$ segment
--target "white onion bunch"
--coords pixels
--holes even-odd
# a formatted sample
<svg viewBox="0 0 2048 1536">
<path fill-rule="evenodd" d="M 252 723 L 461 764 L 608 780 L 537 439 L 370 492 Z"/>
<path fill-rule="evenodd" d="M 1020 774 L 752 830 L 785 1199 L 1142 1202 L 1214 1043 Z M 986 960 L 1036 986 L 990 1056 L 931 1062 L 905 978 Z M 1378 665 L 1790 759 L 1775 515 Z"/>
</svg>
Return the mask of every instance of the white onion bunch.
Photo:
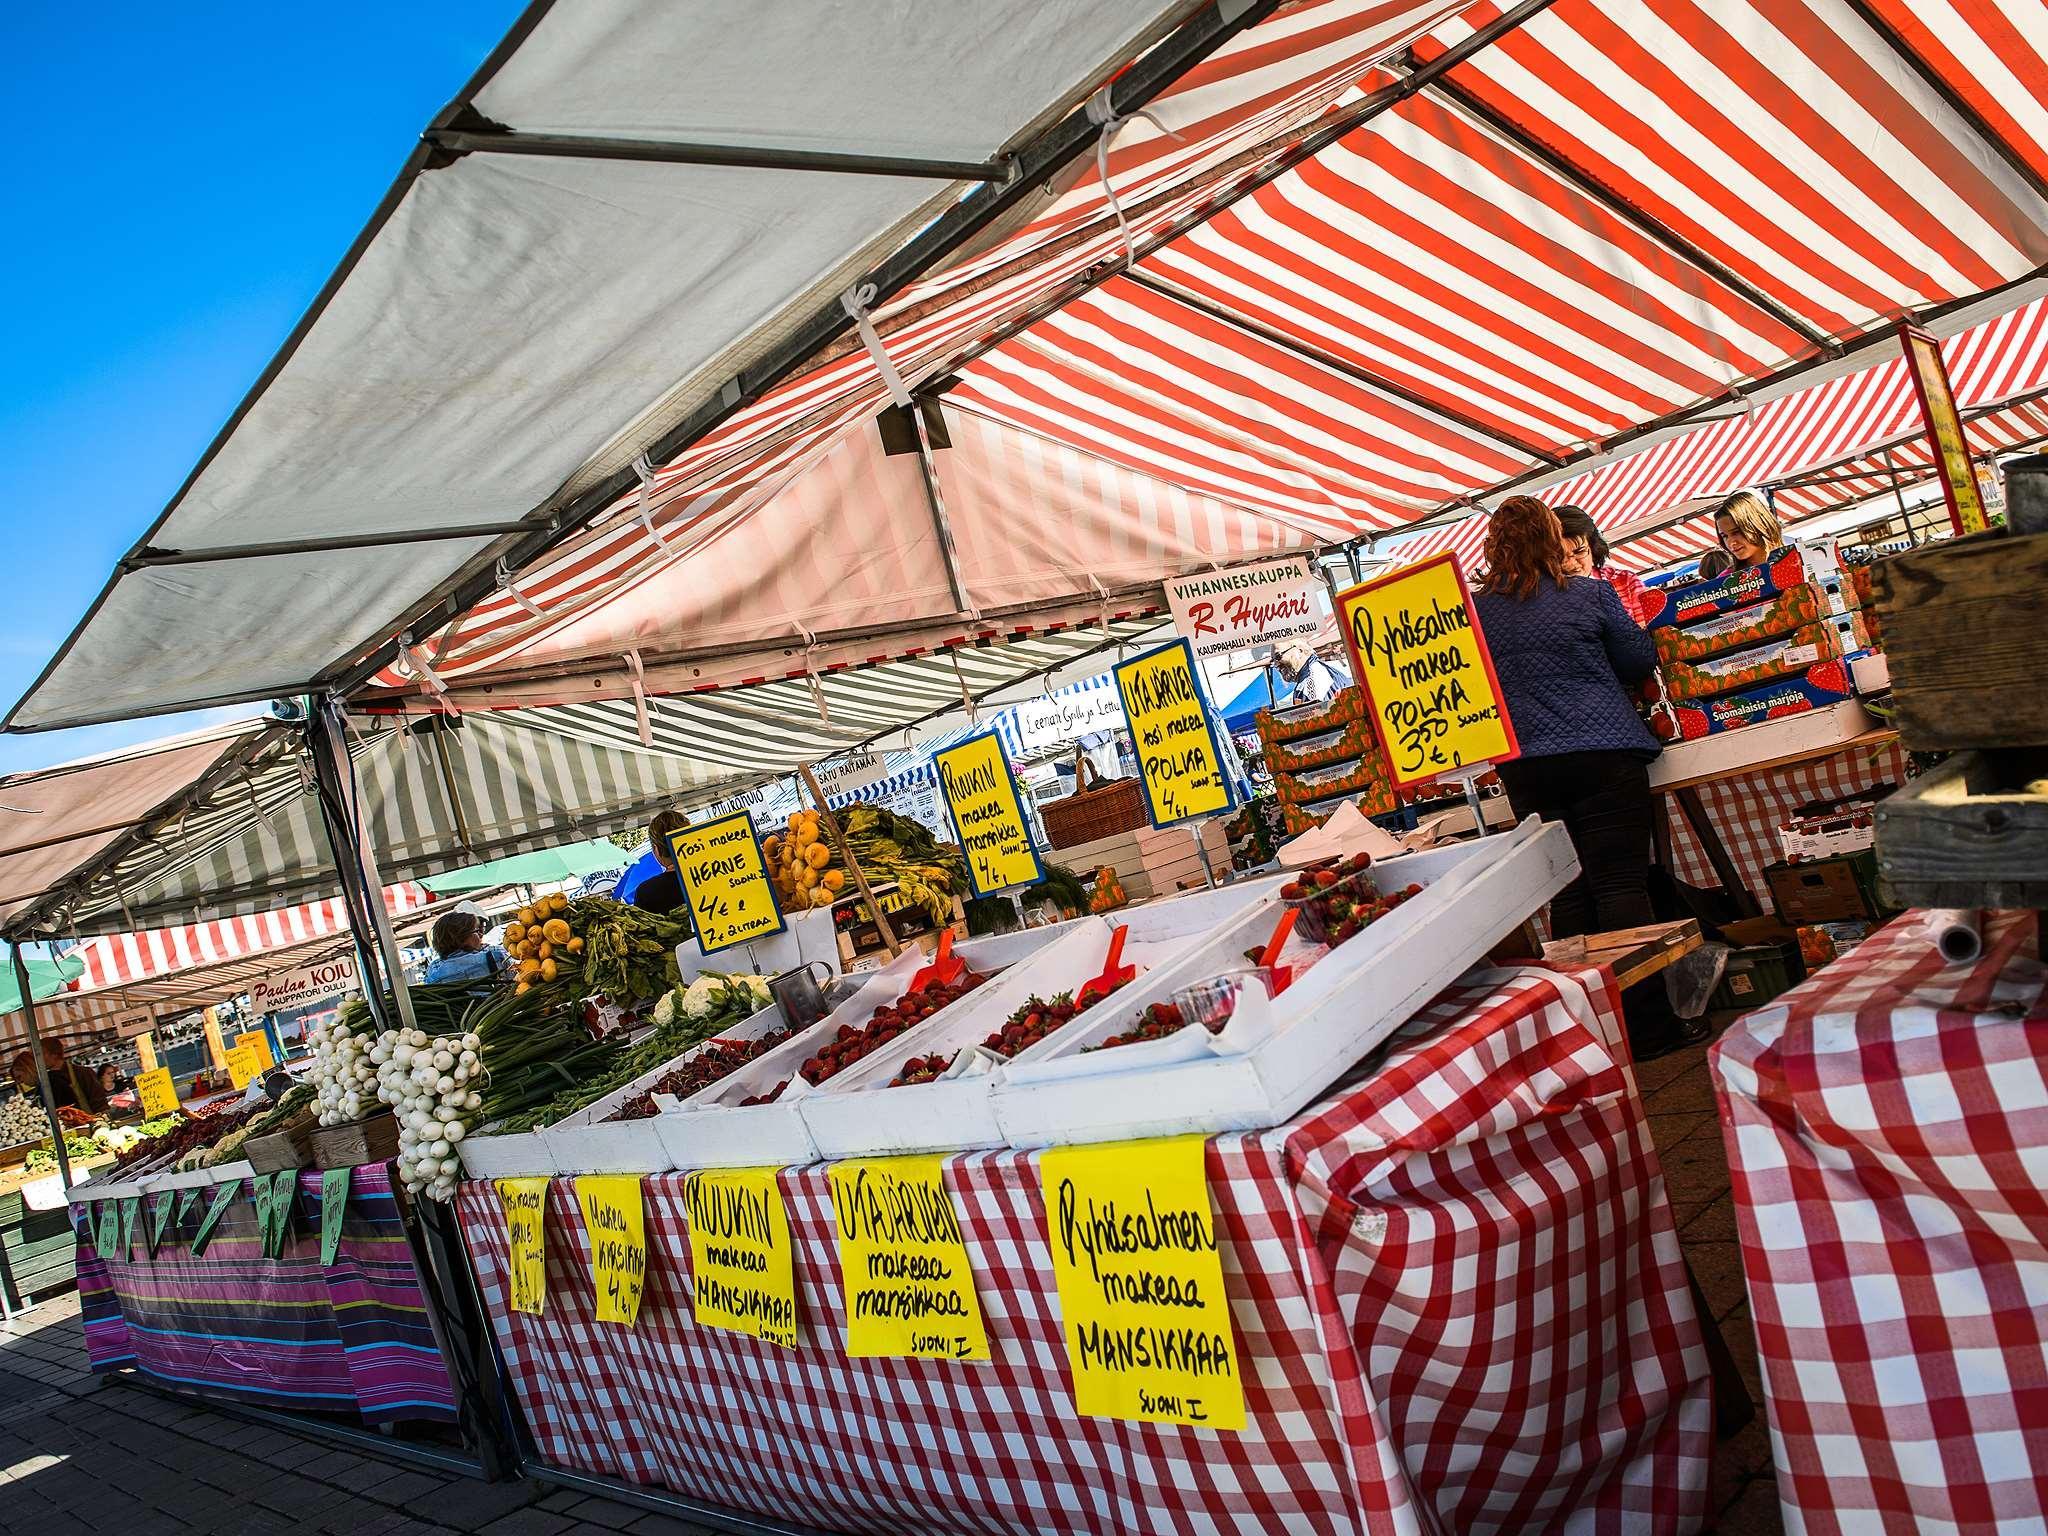
<svg viewBox="0 0 2048 1536">
<path fill-rule="evenodd" d="M 399 1128 L 398 1172 L 407 1192 L 446 1202 L 453 1197 L 460 1175 L 460 1162 L 455 1149 L 467 1131 L 470 1118 L 481 1108 L 483 1072 L 476 1033 L 435 1037 L 417 1029 L 385 1032 L 369 1049 L 375 1067 L 378 1097 L 395 1109 Z"/>
<path fill-rule="evenodd" d="M 318 1121 L 322 1126 L 342 1124 L 361 1118 L 370 1105 L 377 1072 L 370 1054 L 372 1043 L 368 1037 L 355 1035 L 335 1020 L 316 1024 L 309 1035 L 314 1059 L 310 1077 L 317 1094 Z"/>
</svg>

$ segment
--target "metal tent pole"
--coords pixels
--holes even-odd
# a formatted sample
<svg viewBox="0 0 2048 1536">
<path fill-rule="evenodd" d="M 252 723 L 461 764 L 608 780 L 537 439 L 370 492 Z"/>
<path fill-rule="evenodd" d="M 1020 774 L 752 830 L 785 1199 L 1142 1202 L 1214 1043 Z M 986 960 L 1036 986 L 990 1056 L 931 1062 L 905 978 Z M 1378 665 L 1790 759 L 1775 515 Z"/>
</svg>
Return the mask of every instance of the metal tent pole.
<svg viewBox="0 0 2048 1536">
<path fill-rule="evenodd" d="M 54 1150 L 62 1187 L 68 1190 L 72 1182 L 65 1142 L 65 1133 L 57 1109 L 44 1056 L 42 1039 L 37 1026 L 29 976 L 21 942 L 17 941 L 11 947 L 12 965 L 20 996 L 25 1026 L 43 1104 L 52 1132 Z"/>
<path fill-rule="evenodd" d="M 403 971 L 402 958 L 383 894 L 384 888 L 358 795 L 340 702 L 330 697 L 317 701 L 309 727 L 309 745 L 323 796 L 328 798 L 330 843 L 345 889 L 359 895 L 361 911 L 351 902 L 351 915 L 369 926 L 399 1018 L 401 1028 L 416 1028 L 412 1002 Z M 364 975 L 366 999 L 378 1013 L 371 991 L 375 976 Z"/>
</svg>

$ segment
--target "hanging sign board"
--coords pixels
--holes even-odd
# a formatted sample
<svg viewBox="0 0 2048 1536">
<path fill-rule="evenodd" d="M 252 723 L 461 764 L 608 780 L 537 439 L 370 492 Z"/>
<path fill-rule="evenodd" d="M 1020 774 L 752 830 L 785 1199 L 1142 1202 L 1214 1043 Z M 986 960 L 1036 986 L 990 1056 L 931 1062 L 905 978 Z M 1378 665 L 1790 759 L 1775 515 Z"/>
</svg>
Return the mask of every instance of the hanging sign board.
<svg viewBox="0 0 2048 1536">
<path fill-rule="evenodd" d="M 1898 332 L 1954 530 L 1958 535 L 1986 531 L 1988 522 L 1964 430 L 1938 341 L 1928 333 L 1903 321 Z"/>
<path fill-rule="evenodd" d="M 146 1119 L 156 1119 L 177 1114 L 180 1107 L 171 1072 L 166 1067 L 156 1067 L 137 1074 L 134 1082 L 143 1114 Z"/>
<path fill-rule="evenodd" d="M 1183 639 L 1115 666 L 1113 673 L 1136 752 L 1152 825 L 1162 827 L 1230 810 L 1234 798 L 1188 640 Z"/>
<path fill-rule="evenodd" d="M 822 794 L 828 799 L 855 794 L 880 782 L 886 777 L 884 758 L 879 754 L 862 748 L 813 765 L 812 772 Z"/>
<path fill-rule="evenodd" d="M 574 1180 L 589 1242 L 596 1301 L 595 1320 L 632 1327 L 636 1322 L 645 1280 L 647 1257 L 640 1177 L 629 1175 L 583 1175 Z"/>
<path fill-rule="evenodd" d="M 136 1044 L 140 1065 L 144 1072 L 155 1070 L 159 1064 L 151 1031 L 145 1031 L 136 1037 Z"/>
<path fill-rule="evenodd" d="M 687 1177 L 685 1196 L 692 1269 L 694 1318 L 700 1325 L 745 1333 L 790 1349 L 797 1345 L 796 1304 L 790 1230 L 775 1168 L 700 1171 Z"/>
<path fill-rule="evenodd" d="M 217 1068 L 227 1066 L 227 1050 L 222 1036 L 217 1009 L 209 1007 L 203 1013 L 203 1032 L 207 1043 L 209 1064 Z"/>
<path fill-rule="evenodd" d="M 497 1188 L 505 1216 L 508 1247 L 508 1291 L 512 1310 L 536 1316 L 543 1314 L 546 1288 L 545 1263 L 545 1212 L 548 1177 L 500 1178 Z"/>
<path fill-rule="evenodd" d="M 742 811 L 672 833 L 670 841 L 700 945 L 707 954 L 781 933 L 785 926 L 751 815 Z"/>
<path fill-rule="evenodd" d="M 263 1059 L 265 1052 L 259 1050 L 254 1042 L 245 1036 L 238 1039 L 237 1043 L 226 1051 L 226 1065 L 233 1087 L 238 1090 L 244 1089 L 265 1070 Z"/>
<path fill-rule="evenodd" d="M 260 1063 L 261 1070 L 266 1071 L 277 1064 L 266 1031 L 257 1030 L 239 1033 L 230 1047 L 230 1055 L 235 1049 L 246 1048 L 254 1052 Z"/>
<path fill-rule="evenodd" d="M 1408 787 L 1479 765 L 1516 758 L 1519 750 L 1484 637 L 1473 615 L 1472 600 L 1456 556 L 1449 551 L 1336 594 L 1338 620 L 1349 647 L 1353 670 L 1397 787 Z"/>
<path fill-rule="evenodd" d="M 155 1011 L 146 1007 L 131 1010 L 115 1015 L 110 1022 L 118 1039 L 135 1039 L 149 1034 L 156 1025 Z"/>
<path fill-rule="evenodd" d="M 287 1011 L 355 991 L 358 986 L 356 964 L 352 956 L 340 956 L 314 965 L 306 966 L 258 981 L 248 988 L 252 1009 L 258 1015 Z"/>
<path fill-rule="evenodd" d="M 1121 702 L 1114 687 L 1092 687 L 1073 692 L 1025 700 L 1011 706 L 1021 748 L 1028 755 L 1069 745 L 1088 735 L 1120 731 L 1125 725 Z"/>
<path fill-rule="evenodd" d="M 943 1153 L 923 1156 L 831 1163 L 828 1170 L 845 1305 L 848 1356 L 988 1360 L 990 1352 L 970 1262 L 956 1213 L 942 1176 Z"/>
<path fill-rule="evenodd" d="M 1084 1414 L 1242 1431 L 1245 1407 L 1206 1174 L 1203 1136 L 1053 1148 L 1043 1154 L 1042 1175 L 1048 1235 L 1077 1409 Z"/>
<path fill-rule="evenodd" d="M 934 764 L 976 897 L 1039 882 L 1044 875 L 1015 780 L 999 737 L 991 730 L 936 754 Z"/>
<path fill-rule="evenodd" d="M 1166 581 L 1165 589 L 1176 632 L 1190 642 L 1197 657 L 1208 660 L 1239 649 L 1261 645 L 1310 644 L 1320 624 L 1316 595 L 1322 584 L 1308 556 L 1292 556 Z"/>
</svg>

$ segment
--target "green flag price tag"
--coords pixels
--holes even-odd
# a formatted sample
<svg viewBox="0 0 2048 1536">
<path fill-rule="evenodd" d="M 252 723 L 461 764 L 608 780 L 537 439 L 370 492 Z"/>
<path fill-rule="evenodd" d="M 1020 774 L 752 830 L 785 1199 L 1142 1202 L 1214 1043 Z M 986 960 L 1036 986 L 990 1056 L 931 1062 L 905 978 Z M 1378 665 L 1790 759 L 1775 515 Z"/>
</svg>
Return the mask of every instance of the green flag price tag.
<svg viewBox="0 0 2048 1536">
<path fill-rule="evenodd" d="M 178 1222 L 182 1224 L 190 1220 L 205 1198 L 198 1187 L 188 1187 L 179 1194 Z"/>
<path fill-rule="evenodd" d="M 281 1259 L 286 1249 L 296 1197 L 298 1176 L 296 1170 L 283 1170 L 270 1176 L 270 1202 L 264 1229 L 264 1251 L 267 1258 Z"/>
<path fill-rule="evenodd" d="M 344 1167 L 323 1171 L 321 1191 L 321 1265 L 330 1268 L 336 1260 L 351 1182 L 351 1169 Z"/>
<path fill-rule="evenodd" d="M 109 1262 L 114 1261 L 118 1241 L 119 1215 L 114 1201 L 97 1201 L 93 1205 L 95 1244 L 97 1254 L 102 1261 Z"/>
<path fill-rule="evenodd" d="M 120 1233 L 119 1246 L 121 1259 L 124 1263 L 131 1260 L 134 1228 L 140 1209 L 140 1197 L 131 1197 L 120 1202 Z"/>
<path fill-rule="evenodd" d="M 149 1257 L 153 1260 L 167 1230 L 177 1198 L 177 1191 L 164 1191 L 155 1197 L 153 1219 L 146 1223 L 146 1239 Z"/>
<path fill-rule="evenodd" d="M 242 1180 L 237 1178 L 216 1188 L 212 1201 L 201 1220 L 192 1238 L 191 1251 L 195 1257 L 203 1253 L 220 1219 L 241 1189 Z"/>
</svg>

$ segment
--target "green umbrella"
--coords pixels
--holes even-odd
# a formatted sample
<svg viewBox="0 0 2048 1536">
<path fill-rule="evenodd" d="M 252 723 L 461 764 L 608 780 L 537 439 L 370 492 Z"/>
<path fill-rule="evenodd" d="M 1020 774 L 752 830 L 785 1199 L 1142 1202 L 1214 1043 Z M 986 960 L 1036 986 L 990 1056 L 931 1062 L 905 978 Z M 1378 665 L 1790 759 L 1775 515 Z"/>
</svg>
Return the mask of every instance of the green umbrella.
<svg viewBox="0 0 2048 1536">
<path fill-rule="evenodd" d="M 62 991 L 66 983 L 83 974 L 84 962 L 74 957 L 57 958 L 32 949 L 25 955 L 33 999 L 41 1001 Z M 13 1012 L 22 1006 L 11 952 L 7 946 L 0 945 L 0 1013 Z"/>
<path fill-rule="evenodd" d="M 634 858 L 608 839 L 598 839 L 520 855 L 424 879 L 421 883 L 436 897 L 506 885 L 529 885 L 558 882 L 602 870 L 617 870 Z"/>
</svg>

